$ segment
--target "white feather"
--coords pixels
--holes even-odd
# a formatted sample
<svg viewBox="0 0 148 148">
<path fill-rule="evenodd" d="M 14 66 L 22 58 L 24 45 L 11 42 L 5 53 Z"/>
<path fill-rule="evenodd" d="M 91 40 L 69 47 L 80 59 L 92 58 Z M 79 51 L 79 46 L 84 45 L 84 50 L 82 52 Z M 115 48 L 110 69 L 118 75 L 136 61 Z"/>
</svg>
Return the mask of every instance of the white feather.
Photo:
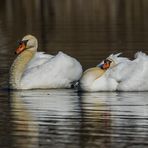
<svg viewBox="0 0 148 148">
<path fill-rule="evenodd" d="M 43 52 L 37 52 L 38 45 L 38 41 L 37 40 L 34 36 L 30 35 L 25 35 L 27 36 L 23 37 L 22 41 L 23 47 L 21 44 L 17 50 L 17 54 L 18 52 L 19 54 L 12 64 L 10 72 L 10 81 L 9 81 L 11 89 L 25 89 L 46 88 L 70 88 L 73 82 L 75 82 L 79 80 L 82 74 L 82 67 L 80 63 L 74 58 L 73 58 L 62 52 L 59 52 L 56 56 L 44 54 Z M 28 41 L 25 43 L 23 42 Z"/>
<path fill-rule="evenodd" d="M 21 87 L 25 89 L 36 88 L 61 88 L 65 87 L 69 88 L 70 87 L 72 82 L 74 81 L 78 81 L 81 76 L 82 72 L 82 68 L 79 62 L 75 59 L 67 55 L 62 52 L 60 52 L 55 56 L 42 55 L 41 53 L 40 53 L 36 55 L 35 59 L 32 60 L 29 64 L 22 78 L 21 83 Z"/>
<path fill-rule="evenodd" d="M 55 56 L 48 54 L 43 53 L 45 52 L 39 52 L 35 53 L 35 55 L 28 64 L 26 70 L 26 71 L 31 68 L 41 65 L 48 61 L 50 61 L 48 60 L 52 58 Z"/>
<path fill-rule="evenodd" d="M 128 58 L 124 57 L 119 57 L 120 54 L 115 54 L 117 55 L 112 54 L 106 59 L 108 59 L 112 61 L 114 63 L 110 67 L 102 76 L 90 83 L 89 84 L 87 83 L 87 88 L 89 88 L 90 91 L 108 91 L 112 90 L 127 91 L 148 91 L 148 57 L 145 53 L 141 52 L 137 52 L 135 55 L 135 59 L 133 60 L 129 60 Z M 87 91 L 87 90 L 84 86 L 85 82 L 87 82 L 87 81 L 85 77 L 85 81 L 84 81 L 82 76 L 83 83 L 82 87 L 85 89 L 82 90 Z M 93 76 L 93 71 L 92 74 Z"/>
</svg>

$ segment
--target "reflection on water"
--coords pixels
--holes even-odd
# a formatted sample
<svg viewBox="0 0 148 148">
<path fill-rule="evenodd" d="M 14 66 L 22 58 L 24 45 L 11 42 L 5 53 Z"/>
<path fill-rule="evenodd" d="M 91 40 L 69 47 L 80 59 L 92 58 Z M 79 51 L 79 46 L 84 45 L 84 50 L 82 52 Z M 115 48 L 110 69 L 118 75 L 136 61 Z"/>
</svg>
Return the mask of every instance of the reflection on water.
<svg viewBox="0 0 148 148">
<path fill-rule="evenodd" d="M 11 109 L 10 111 L 11 115 L 12 131 L 11 135 L 14 142 L 11 144 L 14 145 L 19 148 L 21 144 L 21 148 L 36 148 L 38 145 L 38 124 L 36 123 L 36 119 L 31 114 L 27 108 L 21 97 L 21 93 L 19 92 L 13 92 L 11 93 L 10 94 Z"/>
<path fill-rule="evenodd" d="M 80 94 L 73 90 L 35 90 L 33 91 L 24 91 L 10 92 L 9 96 L 9 104 L 5 101 L 6 97 L 4 98 L 5 92 L 1 92 L 1 99 L 0 105 L 2 114 L 0 122 L 1 127 L 0 130 L 0 147 L 6 147 L 4 146 L 15 147 L 23 148 L 42 147 L 76 147 L 80 148 L 85 147 L 111 147 L 115 148 L 134 147 L 148 147 L 148 102 L 147 97 L 148 93 L 84 93 Z"/>
</svg>

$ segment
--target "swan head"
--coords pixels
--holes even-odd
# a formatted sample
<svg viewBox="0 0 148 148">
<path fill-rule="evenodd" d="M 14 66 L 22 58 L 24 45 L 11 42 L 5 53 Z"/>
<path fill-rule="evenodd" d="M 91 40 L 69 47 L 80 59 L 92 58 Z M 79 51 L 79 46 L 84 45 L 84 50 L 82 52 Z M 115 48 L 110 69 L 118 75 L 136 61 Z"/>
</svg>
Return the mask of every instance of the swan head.
<svg viewBox="0 0 148 148">
<path fill-rule="evenodd" d="M 25 35 L 19 43 L 19 46 L 16 50 L 16 54 L 20 54 L 21 53 L 25 50 L 33 51 L 37 51 L 38 46 L 38 42 L 36 38 L 37 37 L 35 37 L 31 35 L 26 35 L 26 37 Z"/>
<path fill-rule="evenodd" d="M 117 54 L 112 54 L 109 56 L 98 65 L 101 69 L 106 70 L 110 68 L 112 68 L 119 64 L 120 62 L 128 58 L 120 57 L 118 57 L 122 54 L 120 53 Z"/>
<path fill-rule="evenodd" d="M 102 61 L 100 65 L 99 63 L 99 67 L 104 70 L 106 70 L 111 67 L 114 63 L 115 62 L 109 59 L 105 59 L 103 62 Z"/>
</svg>

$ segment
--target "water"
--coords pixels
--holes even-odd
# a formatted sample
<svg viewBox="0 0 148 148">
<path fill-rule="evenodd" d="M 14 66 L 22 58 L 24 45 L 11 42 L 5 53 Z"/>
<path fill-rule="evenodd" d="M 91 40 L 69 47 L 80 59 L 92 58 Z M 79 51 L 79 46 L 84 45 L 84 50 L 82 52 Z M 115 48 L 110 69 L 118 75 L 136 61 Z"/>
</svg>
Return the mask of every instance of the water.
<svg viewBox="0 0 148 148">
<path fill-rule="evenodd" d="M 128 57 L 132 58 L 135 52 L 139 50 L 147 52 L 148 46 L 148 21 L 147 16 L 148 12 L 148 0 L 134 0 L 136 1 L 122 0 L 70 0 L 15 0 L 11 1 L 7 0 L 1 0 L 0 4 L 0 84 L 1 88 L 0 92 L 0 148 L 35 148 L 39 147 L 44 148 L 48 147 L 65 148 L 116 148 L 144 148 L 148 147 L 148 92 L 139 92 L 123 93 L 117 92 L 87 93 L 80 93 L 73 89 L 61 90 L 50 90 L 16 91 L 10 91 L 2 88 L 7 86 L 9 69 L 15 57 L 14 51 L 17 46 L 17 41 L 25 35 L 29 33 L 35 35 L 39 40 L 39 50 L 44 51 L 48 53 L 55 54 L 60 50 L 78 59 L 83 66 L 83 69 L 97 65 L 103 59 L 107 57 L 110 53 L 116 52 L 121 52 Z"/>
<path fill-rule="evenodd" d="M 16 147 L 20 148 L 45 147 L 75 147 L 79 148 L 86 147 L 130 147 L 148 147 L 148 107 L 147 92 L 139 93 L 115 93 L 117 92 L 109 93 L 106 92 L 102 93 L 85 93 L 79 94 L 76 90 L 69 90 L 42 90 L 9 92 L 7 95 L 2 91 L 0 96 L 1 118 L 0 122 L 1 126 L 0 133 L 1 147 Z"/>
</svg>

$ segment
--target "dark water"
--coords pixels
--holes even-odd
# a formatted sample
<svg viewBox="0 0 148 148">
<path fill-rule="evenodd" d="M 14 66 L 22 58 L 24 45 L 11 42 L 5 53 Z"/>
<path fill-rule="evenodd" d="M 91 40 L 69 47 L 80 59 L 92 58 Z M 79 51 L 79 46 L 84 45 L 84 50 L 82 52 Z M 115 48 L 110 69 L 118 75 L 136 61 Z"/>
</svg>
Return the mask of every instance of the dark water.
<svg viewBox="0 0 148 148">
<path fill-rule="evenodd" d="M 23 91 L 9 91 L 0 89 L 0 148 L 35 148 L 39 147 L 44 148 L 48 147 L 65 148 L 139 148 L 148 148 L 148 92 L 121 93 L 117 92 L 109 93 L 79 93 L 75 90 L 70 89 L 66 90 L 45 90 Z M 39 39 L 39 50 L 44 51 L 48 53 L 55 54 L 60 50 L 78 59 L 82 64 L 84 69 L 97 65 L 103 59 L 111 53 L 123 52 L 123 55 L 132 58 L 135 52 L 141 50 L 148 53 L 148 21 L 147 17 L 148 11 L 148 0 L 12 0 L 0 0 L 0 84 L 1 88 L 7 86 L 9 68 L 15 57 L 14 51 L 17 46 L 17 41 L 27 34 L 33 34 Z"/>
<path fill-rule="evenodd" d="M 27 91 L 11 92 L 8 94 L 1 92 L 0 101 L 0 109 L 1 113 L 0 122 L 0 146 L 3 147 L 30 148 L 35 147 L 56 147 L 63 148 L 67 147 L 74 148 L 92 147 L 111 148 L 126 148 L 124 147 L 145 148 L 148 146 L 148 105 L 147 92 L 139 93 L 84 93 L 80 94 L 73 90 L 35 90 L 33 91 Z"/>
</svg>

